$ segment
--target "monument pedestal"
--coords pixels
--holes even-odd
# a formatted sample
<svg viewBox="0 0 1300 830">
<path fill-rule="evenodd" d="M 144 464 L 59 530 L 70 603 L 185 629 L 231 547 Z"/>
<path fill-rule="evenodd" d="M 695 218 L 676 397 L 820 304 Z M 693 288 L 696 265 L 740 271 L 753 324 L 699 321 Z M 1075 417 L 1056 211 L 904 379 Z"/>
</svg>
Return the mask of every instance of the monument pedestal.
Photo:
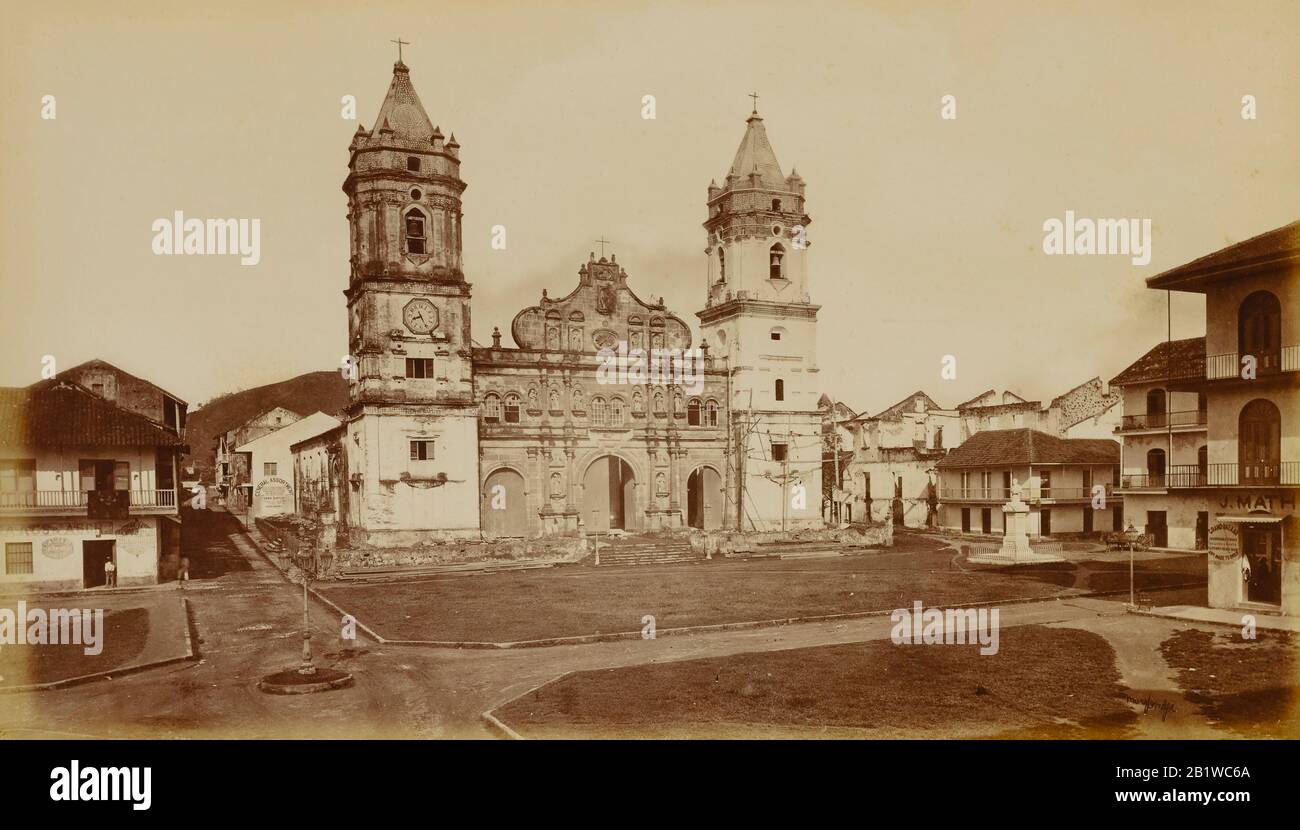
<svg viewBox="0 0 1300 830">
<path fill-rule="evenodd" d="M 970 563 L 1005 565 L 1031 563 L 1060 562 L 1065 561 L 1062 557 L 1036 553 L 1029 544 L 1028 531 L 1029 507 L 1019 499 L 1018 494 L 1013 496 L 1013 500 L 1002 507 L 1005 533 L 1001 547 L 996 553 L 980 554 L 968 557 Z"/>
</svg>

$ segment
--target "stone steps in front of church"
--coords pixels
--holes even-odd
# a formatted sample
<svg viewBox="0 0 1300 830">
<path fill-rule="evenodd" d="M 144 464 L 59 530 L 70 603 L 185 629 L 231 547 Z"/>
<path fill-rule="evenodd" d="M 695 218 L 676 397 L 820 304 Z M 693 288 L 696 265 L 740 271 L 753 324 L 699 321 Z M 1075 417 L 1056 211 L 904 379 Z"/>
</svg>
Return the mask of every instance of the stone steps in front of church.
<svg viewBox="0 0 1300 830">
<path fill-rule="evenodd" d="M 694 551 L 688 543 L 657 542 L 636 542 L 609 545 L 602 542 L 600 549 L 600 562 L 601 566 L 614 565 L 669 564 L 702 561 L 704 557 Z"/>
</svg>

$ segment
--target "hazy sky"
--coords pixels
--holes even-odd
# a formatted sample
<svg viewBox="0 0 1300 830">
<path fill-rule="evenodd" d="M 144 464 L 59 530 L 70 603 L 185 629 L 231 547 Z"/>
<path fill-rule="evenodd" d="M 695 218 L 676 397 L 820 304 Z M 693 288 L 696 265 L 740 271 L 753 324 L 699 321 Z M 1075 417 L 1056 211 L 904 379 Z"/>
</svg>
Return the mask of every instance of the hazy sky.
<svg viewBox="0 0 1300 830">
<path fill-rule="evenodd" d="M 921 387 L 947 406 L 995 386 L 1045 401 L 1095 374 L 1107 380 L 1165 334 L 1165 296 L 1143 288 L 1143 277 L 1296 219 L 1300 169 L 1300 3 L 1010 3 L 566 2 L 313 2 L 136 3 L 44 2 L 7 10 L 0 42 L 3 219 L 0 223 L 0 385 L 35 382 L 45 353 L 64 367 L 100 356 L 191 401 L 335 366 L 346 350 L 347 232 L 343 184 L 355 122 L 340 118 L 340 97 L 356 95 L 359 121 L 370 127 L 389 82 L 399 34 L 414 83 L 433 121 L 462 144 L 466 276 L 474 285 L 473 331 L 481 344 L 541 295 L 567 294 L 595 239 L 605 234 L 641 297 L 663 295 L 672 310 L 692 324 L 705 298 L 705 186 L 728 171 L 754 92 L 783 171 L 796 164 L 807 185 L 813 301 L 821 304 L 818 350 L 824 388 L 856 409 L 877 411 Z M 1046 256 L 1042 222 L 1069 209 L 1084 217 L 1151 218 L 1155 235 L 1150 265 L 1136 267 L 1124 256 Z M 261 264 L 241 267 L 237 257 L 153 255 L 151 223 L 178 210 L 199 218 L 260 218 Z M 1200 297 L 1174 297 L 1174 337 L 1202 334 Z M 508 250 L 490 249 L 490 228 L 507 226 Z M 957 380 L 938 377 L 943 354 L 958 358 Z M 940 98 L 957 96 L 957 120 L 940 119 Z M 57 120 L 39 117 L 45 94 L 57 96 Z M 1246 93 L 1258 100 L 1258 120 L 1239 117 Z M 657 120 L 639 116 L 645 93 L 657 98 Z"/>
</svg>

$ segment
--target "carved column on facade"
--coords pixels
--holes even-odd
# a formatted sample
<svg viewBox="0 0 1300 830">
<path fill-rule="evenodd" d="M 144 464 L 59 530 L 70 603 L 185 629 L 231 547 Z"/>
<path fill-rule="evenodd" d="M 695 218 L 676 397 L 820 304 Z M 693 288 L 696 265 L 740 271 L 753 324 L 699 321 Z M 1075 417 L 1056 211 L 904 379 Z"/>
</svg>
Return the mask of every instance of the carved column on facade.
<svg viewBox="0 0 1300 830">
<path fill-rule="evenodd" d="M 680 510 L 679 492 L 680 488 L 680 469 L 681 461 L 684 451 L 678 448 L 670 448 L 669 453 L 670 468 L 669 473 L 669 510 Z"/>
<path fill-rule="evenodd" d="M 526 453 L 528 460 L 527 468 L 529 480 L 528 487 L 529 497 L 527 504 L 531 521 L 535 521 L 538 514 L 545 505 L 547 496 L 547 485 L 541 460 L 541 448 L 531 447 L 526 449 Z"/>
<path fill-rule="evenodd" d="M 566 513 L 571 513 L 576 512 L 575 473 L 575 450 L 571 447 L 566 447 L 564 451 L 566 462 Z"/>
</svg>

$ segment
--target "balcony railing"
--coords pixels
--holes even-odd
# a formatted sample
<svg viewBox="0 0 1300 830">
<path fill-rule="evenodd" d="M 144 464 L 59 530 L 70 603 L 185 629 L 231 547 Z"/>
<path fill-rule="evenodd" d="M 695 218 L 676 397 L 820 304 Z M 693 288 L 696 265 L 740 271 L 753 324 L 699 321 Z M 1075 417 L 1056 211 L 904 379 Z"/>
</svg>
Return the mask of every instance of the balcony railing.
<svg viewBox="0 0 1300 830">
<path fill-rule="evenodd" d="M 1174 465 L 1163 472 L 1150 472 L 1142 474 L 1126 474 L 1121 477 L 1123 490 L 1220 487 L 1300 486 L 1300 460 L 1260 464 L 1242 465 L 1235 463 L 1219 463 L 1204 465 Z"/>
<path fill-rule="evenodd" d="M 1255 373 L 1257 377 L 1283 373 L 1300 371 L 1300 345 L 1291 345 L 1254 354 L 1256 360 Z M 1243 370 L 1242 357 L 1238 351 L 1204 357 L 1205 369 L 1204 377 L 1208 380 L 1240 378 Z"/>
<path fill-rule="evenodd" d="M 123 510 L 142 512 L 171 512 L 177 505 L 176 490 L 117 491 L 110 490 L 100 491 L 36 490 L 9 492 L 0 492 L 0 512 L 15 513 L 81 513 L 89 511 L 93 506 L 96 511 L 110 514 Z"/>
<path fill-rule="evenodd" d="M 171 509 L 176 507 L 176 490 L 144 490 L 142 491 L 130 491 L 130 508 L 135 509 Z"/>
<path fill-rule="evenodd" d="M 1037 490 L 1022 488 L 1021 500 L 1026 503 L 1039 503 L 1045 501 L 1085 501 L 1094 497 L 1093 487 L 1048 487 Z M 1006 503 L 1011 500 L 1010 490 L 1001 486 L 988 488 L 958 488 L 942 492 L 939 500 L 948 502 L 967 501 L 985 501 Z M 1107 498 L 1114 494 L 1115 488 L 1113 484 L 1107 483 L 1103 485 L 1099 482 L 1094 486 L 1104 486 Z"/>
<path fill-rule="evenodd" d="M 1207 410 L 1188 410 L 1175 412 L 1153 413 L 1123 416 L 1121 424 L 1121 431 L 1190 426 L 1203 426 L 1207 424 Z"/>
<path fill-rule="evenodd" d="M 84 510 L 87 505 L 87 493 L 83 491 L 68 491 L 29 490 L 12 492 L 0 492 L 0 510 L 7 511 L 74 510 Z"/>
</svg>

